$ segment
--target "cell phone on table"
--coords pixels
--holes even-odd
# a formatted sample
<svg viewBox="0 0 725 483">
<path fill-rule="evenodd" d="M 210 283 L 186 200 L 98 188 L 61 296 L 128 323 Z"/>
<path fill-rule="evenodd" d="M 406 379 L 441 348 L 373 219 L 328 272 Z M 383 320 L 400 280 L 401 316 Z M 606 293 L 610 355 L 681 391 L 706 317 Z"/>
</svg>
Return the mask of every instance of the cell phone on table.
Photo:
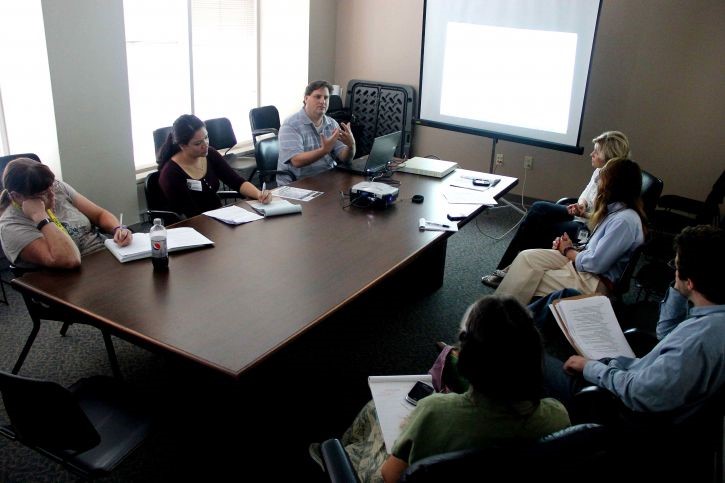
<svg viewBox="0 0 725 483">
<path fill-rule="evenodd" d="M 418 381 L 409 392 L 405 397 L 406 401 L 413 405 L 417 405 L 418 401 L 434 393 L 434 388 L 430 385 L 426 383 Z"/>
<path fill-rule="evenodd" d="M 480 186 L 487 187 L 491 185 L 491 181 L 487 179 L 479 178 L 474 178 L 472 182 L 474 186 Z"/>
</svg>

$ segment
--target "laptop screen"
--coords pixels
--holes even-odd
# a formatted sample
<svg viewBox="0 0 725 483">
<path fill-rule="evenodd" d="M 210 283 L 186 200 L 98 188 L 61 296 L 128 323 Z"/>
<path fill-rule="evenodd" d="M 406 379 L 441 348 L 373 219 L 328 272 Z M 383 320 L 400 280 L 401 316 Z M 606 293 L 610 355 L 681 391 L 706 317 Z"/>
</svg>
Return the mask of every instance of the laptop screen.
<svg viewBox="0 0 725 483">
<path fill-rule="evenodd" d="M 369 172 L 374 171 L 378 171 L 387 166 L 387 165 L 392 159 L 401 138 L 401 131 L 396 132 L 381 136 L 375 138 L 370 152 L 368 156 L 365 171 Z"/>
</svg>

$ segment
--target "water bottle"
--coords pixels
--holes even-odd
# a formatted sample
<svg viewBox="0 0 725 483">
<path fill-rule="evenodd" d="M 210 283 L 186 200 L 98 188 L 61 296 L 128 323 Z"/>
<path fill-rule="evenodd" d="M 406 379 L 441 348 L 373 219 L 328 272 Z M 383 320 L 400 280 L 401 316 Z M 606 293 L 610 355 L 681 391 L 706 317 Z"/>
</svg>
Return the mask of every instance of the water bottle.
<svg viewBox="0 0 725 483">
<path fill-rule="evenodd" d="M 169 263 L 167 247 L 167 232 L 160 218 L 155 218 L 153 222 L 154 223 L 149 232 L 151 247 L 151 253 L 152 263 L 155 271 L 164 271 L 168 270 L 168 261 Z"/>
</svg>

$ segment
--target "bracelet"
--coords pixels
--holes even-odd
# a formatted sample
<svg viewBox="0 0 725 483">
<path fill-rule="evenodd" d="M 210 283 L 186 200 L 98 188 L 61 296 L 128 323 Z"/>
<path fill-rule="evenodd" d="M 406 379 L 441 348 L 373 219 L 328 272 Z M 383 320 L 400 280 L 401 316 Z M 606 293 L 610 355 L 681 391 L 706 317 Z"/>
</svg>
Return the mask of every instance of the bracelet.
<svg viewBox="0 0 725 483">
<path fill-rule="evenodd" d="M 571 250 L 577 250 L 572 246 L 568 246 L 563 250 L 562 255 L 566 257 L 568 252 Z"/>
<path fill-rule="evenodd" d="M 115 235 L 116 231 L 120 229 L 125 229 L 129 231 L 130 232 L 131 230 L 126 226 L 119 225 L 119 226 L 114 227 L 111 232 L 111 234 Z"/>
<path fill-rule="evenodd" d="M 47 217 L 37 223 L 36 227 L 40 232 L 44 226 L 52 222 L 51 221 L 51 220 Z"/>
</svg>

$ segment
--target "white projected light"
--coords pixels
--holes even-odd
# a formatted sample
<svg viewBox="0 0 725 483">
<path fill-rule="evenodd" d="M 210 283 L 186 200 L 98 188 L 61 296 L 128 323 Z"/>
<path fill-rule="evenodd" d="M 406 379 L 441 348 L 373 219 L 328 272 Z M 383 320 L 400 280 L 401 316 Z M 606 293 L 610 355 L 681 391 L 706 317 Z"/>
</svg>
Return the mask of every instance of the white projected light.
<svg viewBox="0 0 725 483">
<path fill-rule="evenodd" d="M 601 0 L 425 0 L 418 124 L 577 153 L 583 150 L 579 143 L 590 66 Z"/>
<path fill-rule="evenodd" d="M 577 38 L 576 34 L 570 33 L 507 28 L 449 22 L 446 35 L 440 113 L 449 116 L 554 132 L 563 134 L 567 130 Z M 481 47 L 473 58 L 469 57 L 467 47 L 473 44 Z M 486 88 L 477 96 L 471 96 L 470 92 L 482 86 Z"/>
</svg>

